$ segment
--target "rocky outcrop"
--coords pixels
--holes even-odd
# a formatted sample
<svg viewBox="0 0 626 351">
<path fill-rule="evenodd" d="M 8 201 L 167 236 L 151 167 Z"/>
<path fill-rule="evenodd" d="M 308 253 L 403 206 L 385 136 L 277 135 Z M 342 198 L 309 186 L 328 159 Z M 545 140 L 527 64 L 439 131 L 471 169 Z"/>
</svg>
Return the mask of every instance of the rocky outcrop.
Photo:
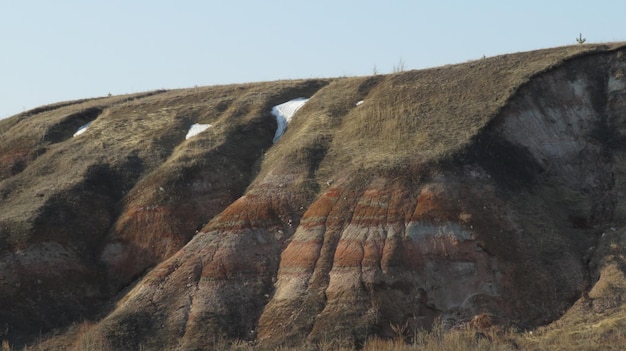
<svg viewBox="0 0 626 351">
<path fill-rule="evenodd" d="M 117 98 L 81 102 L 31 116 L 17 116 L 1 123 L 0 128 L 7 136 L 32 123 L 45 131 L 73 119 L 72 129 L 95 116 L 88 132 L 75 138 L 41 138 L 5 155 L 28 155 L 2 158 L 0 234 L 0 303 L 11 308 L 0 311 L 0 320 L 11 327 L 5 337 L 27 336 L 33 320 L 38 328 L 62 326 L 86 317 L 98 321 L 89 333 L 102 335 L 115 349 L 211 349 L 217 338 L 251 340 L 263 348 L 348 337 L 358 345 L 371 335 L 394 336 L 394 326 L 406 325 L 409 330 L 428 329 L 437 320 L 451 327 L 489 316 L 489 320 L 526 328 L 556 320 L 580 299 L 607 296 L 609 277 L 623 276 L 623 266 L 614 262 L 617 239 L 605 233 L 623 228 L 623 118 L 626 103 L 625 50 L 622 45 L 570 47 L 501 56 L 453 66 L 381 76 L 330 80 L 278 82 L 166 92 L 124 100 Z M 299 110 L 280 140 L 272 144 L 276 123 L 270 108 L 299 96 L 311 99 Z M 214 126 L 185 142 L 186 129 L 194 123 L 209 123 Z"/>
</svg>

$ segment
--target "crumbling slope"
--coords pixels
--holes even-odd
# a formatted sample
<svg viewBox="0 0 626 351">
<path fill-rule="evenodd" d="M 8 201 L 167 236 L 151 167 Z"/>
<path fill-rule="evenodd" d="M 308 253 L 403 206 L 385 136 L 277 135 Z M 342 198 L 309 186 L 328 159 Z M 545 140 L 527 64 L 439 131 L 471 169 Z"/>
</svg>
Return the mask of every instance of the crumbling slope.
<svg viewBox="0 0 626 351">
<path fill-rule="evenodd" d="M 500 56 L 458 65 L 380 76 L 317 81 L 280 82 L 165 92 L 120 103 L 108 99 L 82 102 L 31 116 L 17 116 L 0 124 L 3 135 L 17 135 L 31 123 L 46 131 L 66 120 L 95 118 L 86 134 L 52 143 L 43 138 L 10 155 L 29 155 L 18 168 L 9 156 L 3 163 L 0 267 L 8 278 L 0 282 L 0 302 L 12 307 L 0 313 L 11 327 L 8 337 L 28 335 L 31 320 L 49 329 L 105 312 L 84 338 L 97 335 L 118 349 L 211 349 L 217 337 L 252 340 L 263 347 L 319 341 L 325 338 L 352 338 L 357 345 L 370 335 L 393 336 L 393 325 L 407 325 L 409 330 L 429 328 L 436 319 L 449 326 L 461 325 L 482 312 L 505 324 L 531 328 L 557 319 L 578 300 L 623 295 L 620 285 L 609 282 L 624 273 L 608 231 L 622 232 L 623 120 L 626 80 L 622 45 L 568 47 Z M 278 142 L 271 143 L 276 126 L 271 107 L 297 97 L 309 97 Z M 194 139 L 183 140 L 186 129 L 195 122 L 214 125 Z M 104 301 L 113 298 L 117 301 L 109 310 Z M 68 315 L 51 317 L 62 309 Z"/>
</svg>

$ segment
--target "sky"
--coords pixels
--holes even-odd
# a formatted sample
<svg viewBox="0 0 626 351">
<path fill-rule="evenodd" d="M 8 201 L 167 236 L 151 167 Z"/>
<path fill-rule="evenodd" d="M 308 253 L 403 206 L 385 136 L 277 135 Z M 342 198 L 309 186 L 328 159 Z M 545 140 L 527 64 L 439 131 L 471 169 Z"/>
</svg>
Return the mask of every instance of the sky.
<svg viewBox="0 0 626 351">
<path fill-rule="evenodd" d="M 482 57 L 573 44 L 580 33 L 590 43 L 626 41 L 626 1 L 612 0 L 578 1 L 544 0 L 509 1 L 505 0 L 411 0 L 317 0 L 313 1 L 205 0 L 0 0 L 0 119 L 46 104 L 70 100 L 164 89 L 286 79 L 357 76 L 392 72 L 394 68 L 419 69 L 463 62 Z"/>
</svg>

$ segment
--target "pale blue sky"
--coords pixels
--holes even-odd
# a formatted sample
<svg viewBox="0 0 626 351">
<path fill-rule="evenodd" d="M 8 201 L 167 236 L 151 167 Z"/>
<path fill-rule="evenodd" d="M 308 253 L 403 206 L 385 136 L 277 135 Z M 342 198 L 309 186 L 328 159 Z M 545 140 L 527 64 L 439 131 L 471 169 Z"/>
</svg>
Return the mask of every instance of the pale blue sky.
<svg viewBox="0 0 626 351">
<path fill-rule="evenodd" d="M 592 43 L 626 40 L 626 2 L 621 0 L 569 1 L 531 0 L 420 1 L 396 0 L 379 1 L 327 0 L 304 1 L 200 0 L 105 0 L 0 0 L 0 119 L 47 103 L 114 94 L 232 83 L 302 78 L 370 75 L 376 66 L 378 73 L 388 73 L 402 60 L 407 69 L 416 69 L 461 62 L 482 57 L 549 47 L 573 44 L 580 31 Z"/>
</svg>

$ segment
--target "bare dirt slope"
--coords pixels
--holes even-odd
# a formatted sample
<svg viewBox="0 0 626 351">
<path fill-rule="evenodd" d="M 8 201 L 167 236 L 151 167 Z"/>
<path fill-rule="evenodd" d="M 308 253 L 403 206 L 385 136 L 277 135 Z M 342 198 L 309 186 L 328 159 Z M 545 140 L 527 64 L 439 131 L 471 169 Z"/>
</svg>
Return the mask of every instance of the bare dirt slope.
<svg viewBox="0 0 626 351">
<path fill-rule="evenodd" d="M 0 338 L 18 344 L 30 341 L 40 333 L 64 328 L 87 319 L 96 324 L 78 338 L 98 336 L 114 349 L 181 350 L 212 349 L 217 338 L 250 340 L 260 347 L 292 346 L 333 338 L 351 339 L 357 347 L 371 335 L 394 336 L 394 326 L 407 325 L 409 330 L 428 328 L 437 320 L 449 327 L 461 325 L 483 312 L 504 325 L 532 328 L 552 322 L 554 333 L 595 323 L 618 323 L 624 316 L 625 175 L 626 49 L 620 44 L 574 46 L 507 55 L 432 69 L 381 76 L 319 80 L 286 81 L 165 91 L 64 103 L 39 108 L 0 122 Z M 311 98 L 297 113 L 281 140 L 272 144 L 276 124 L 271 107 L 298 97 Z M 196 122 L 214 126 L 186 141 L 186 131 Z M 73 138 L 76 129 L 92 121 L 87 132 Z"/>
</svg>

